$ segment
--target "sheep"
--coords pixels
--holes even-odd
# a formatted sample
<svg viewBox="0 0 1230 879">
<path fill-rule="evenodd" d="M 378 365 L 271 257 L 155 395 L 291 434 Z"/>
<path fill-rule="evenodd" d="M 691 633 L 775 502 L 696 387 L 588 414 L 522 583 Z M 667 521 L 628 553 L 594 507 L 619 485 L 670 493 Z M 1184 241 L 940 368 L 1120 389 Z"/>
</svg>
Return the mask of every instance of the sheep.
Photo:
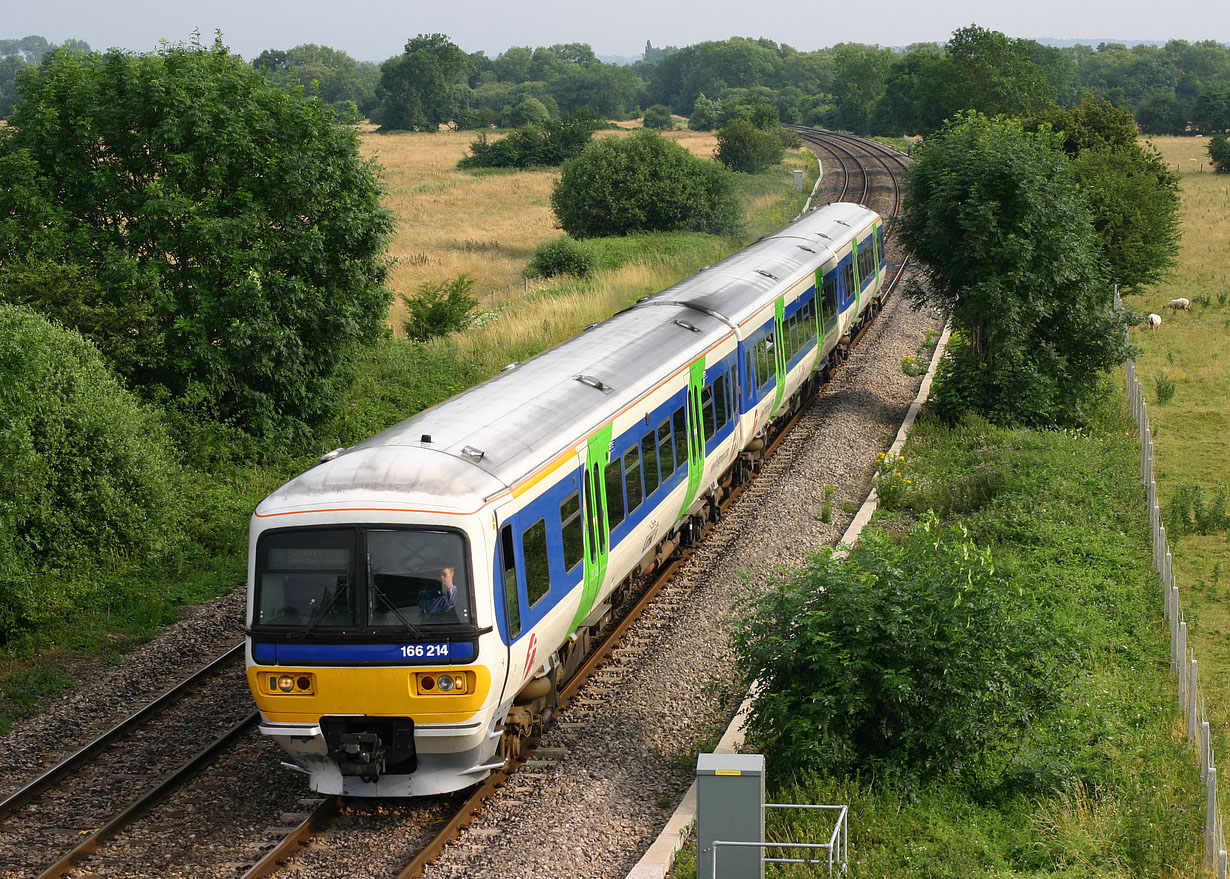
<svg viewBox="0 0 1230 879">
<path fill-rule="evenodd" d="M 1165 307 L 1175 310 L 1190 310 L 1190 300 L 1187 298 L 1176 298 L 1167 303 Z"/>
<path fill-rule="evenodd" d="M 1155 313 L 1150 313 L 1147 318 L 1148 328 L 1152 330 L 1156 330 L 1161 326 L 1162 320 L 1161 316 Z"/>
</svg>

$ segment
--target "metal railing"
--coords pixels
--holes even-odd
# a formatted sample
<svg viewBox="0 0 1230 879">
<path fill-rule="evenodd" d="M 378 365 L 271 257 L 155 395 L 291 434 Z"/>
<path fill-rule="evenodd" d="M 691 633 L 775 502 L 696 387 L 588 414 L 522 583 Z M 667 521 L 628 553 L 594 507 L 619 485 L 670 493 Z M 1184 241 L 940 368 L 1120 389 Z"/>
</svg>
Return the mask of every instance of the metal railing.
<svg viewBox="0 0 1230 879">
<path fill-rule="evenodd" d="M 1143 385 L 1136 376 L 1134 360 L 1125 362 L 1125 377 L 1131 412 L 1137 426 L 1140 447 L 1140 474 L 1147 493 L 1152 538 L 1153 566 L 1161 581 L 1166 619 L 1169 626 L 1171 647 L 1170 670 L 1177 677 L 1179 705 L 1183 715 L 1187 739 L 1199 755 L 1201 779 L 1205 782 L 1206 804 L 1205 837 L 1205 866 L 1220 879 L 1227 878 L 1227 855 L 1222 816 L 1218 803 L 1215 755 L 1204 701 L 1199 688 L 1198 663 L 1194 652 L 1187 644 L 1187 622 L 1181 605 L 1180 592 L 1173 570 L 1173 557 L 1169 547 L 1160 509 L 1154 472 L 1154 449 Z M 1114 296 L 1115 309 L 1123 308 L 1117 287 Z"/>
<path fill-rule="evenodd" d="M 811 843 L 760 841 L 732 841 L 714 840 L 712 844 L 711 879 L 718 879 L 718 856 L 720 848 L 728 848 L 791 849 L 828 850 L 827 860 L 803 858 L 762 858 L 763 863 L 802 864 L 827 864 L 830 877 L 837 870 L 839 875 L 844 875 L 848 870 L 848 805 L 781 804 L 765 803 L 763 808 L 784 809 L 825 810 L 837 812 L 837 820 L 827 843 Z"/>
</svg>

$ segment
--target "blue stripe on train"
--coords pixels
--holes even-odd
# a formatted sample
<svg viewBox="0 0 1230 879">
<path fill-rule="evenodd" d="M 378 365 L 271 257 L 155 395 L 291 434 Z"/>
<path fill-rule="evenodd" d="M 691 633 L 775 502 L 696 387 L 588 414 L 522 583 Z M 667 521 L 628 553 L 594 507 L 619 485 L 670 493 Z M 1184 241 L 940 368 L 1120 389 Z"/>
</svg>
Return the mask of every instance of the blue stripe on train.
<svg viewBox="0 0 1230 879">
<path fill-rule="evenodd" d="M 470 662 L 476 657 L 476 644 L 472 641 L 442 641 L 425 643 L 344 644 L 252 643 L 253 661 L 265 665 L 425 665 Z"/>
</svg>

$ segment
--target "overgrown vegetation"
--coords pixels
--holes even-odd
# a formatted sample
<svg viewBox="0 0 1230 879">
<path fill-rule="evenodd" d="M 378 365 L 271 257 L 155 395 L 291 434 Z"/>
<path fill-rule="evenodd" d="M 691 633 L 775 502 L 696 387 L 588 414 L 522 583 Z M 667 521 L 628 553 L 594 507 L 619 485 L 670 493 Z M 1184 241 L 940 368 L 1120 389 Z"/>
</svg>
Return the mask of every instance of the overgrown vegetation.
<svg viewBox="0 0 1230 879">
<path fill-rule="evenodd" d="M 1156 578 L 1153 574 L 1133 436 L 1112 401 L 1104 397 L 1090 428 L 1082 432 L 1023 430 L 968 418 L 951 427 L 933 418 L 922 418 L 905 450 L 910 476 L 892 510 L 878 512 L 866 545 L 844 562 L 823 555 L 782 581 L 783 592 L 760 599 L 753 620 L 738 631 L 746 676 L 773 682 L 756 697 L 751 730 L 755 745 L 772 747 L 769 768 L 781 782 L 770 795 L 776 802 L 849 803 L 854 877 L 1062 876 L 1149 876 L 1198 873 L 1203 813 L 1194 756 L 1173 732 L 1176 719 Z M 827 838 L 828 822 L 785 812 L 769 816 L 771 837 L 817 842 Z M 1007 662 L 996 685 L 972 683 Z M 994 737 L 984 750 L 964 747 L 985 734 Z M 1027 680 L 1011 682 L 1023 663 L 1032 670 Z M 1024 621 L 990 637 L 1007 619 Z M 930 738 L 933 729 L 948 730 L 949 739 Z M 1014 656 L 1032 644 L 1034 656 Z M 878 726 L 871 705 L 886 719 Z"/>
<path fill-rule="evenodd" d="M 465 275 L 435 283 L 427 282 L 423 283 L 414 297 L 401 296 L 410 316 L 403 324 L 407 337 L 412 340 L 423 341 L 464 329 L 473 319 L 478 300 L 473 294 L 474 280 Z"/>
<path fill-rule="evenodd" d="M 592 250 L 583 242 L 565 236 L 544 243 L 538 247 L 526 270 L 527 276 L 548 278 L 560 275 L 572 275 L 583 277 L 591 275 L 595 269 L 597 260 Z"/>
<path fill-rule="evenodd" d="M 1218 174 L 1230 174 L 1230 140 L 1222 133 L 1217 133 L 1210 138 L 1207 149 L 1210 160 Z"/>
<path fill-rule="evenodd" d="M 732 121 L 718 131 L 718 147 L 714 157 L 733 172 L 758 173 L 779 162 L 783 154 L 782 140 L 774 130 L 761 129 L 748 120 L 739 118 Z M 774 118 L 774 128 L 780 128 Z"/>
<path fill-rule="evenodd" d="M 471 154 L 460 160 L 457 166 L 464 168 L 501 167 L 512 168 L 525 168 L 541 166 L 557 166 L 581 153 L 590 142 L 594 132 L 602 122 L 587 112 L 556 119 L 523 125 L 500 140 L 490 141 L 484 132 L 470 146 Z"/>
</svg>

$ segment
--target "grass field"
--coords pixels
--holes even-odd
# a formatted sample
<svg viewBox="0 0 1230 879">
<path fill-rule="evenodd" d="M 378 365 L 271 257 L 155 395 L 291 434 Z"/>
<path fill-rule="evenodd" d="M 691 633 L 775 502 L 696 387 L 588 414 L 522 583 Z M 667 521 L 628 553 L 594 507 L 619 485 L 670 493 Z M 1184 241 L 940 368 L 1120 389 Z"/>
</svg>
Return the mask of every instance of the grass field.
<svg viewBox="0 0 1230 879">
<path fill-rule="evenodd" d="M 1206 138 L 1158 138 L 1153 141 L 1172 169 L 1178 167 L 1183 195 L 1183 232 L 1178 269 L 1166 281 L 1127 300 L 1132 307 L 1161 314 L 1164 322 L 1155 333 L 1137 329 L 1132 338 L 1143 351 L 1137 361 L 1138 375 L 1145 386 L 1154 438 L 1158 489 L 1173 551 L 1175 572 L 1189 624 L 1189 637 L 1200 663 L 1201 681 L 1221 755 L 1230 754 L 1230 584 L 1230 536 L 1224 528 L 1207 535 L 1176 535 L 1172 500 L 1180 486 L 1199 486 L 1209 501 L 1220 488 L 1230 492 L 1230 176 L 1210 173 Z M 1178 297 L 1192 299 L 1191 312 L 1174 312 L 1162 309 L 1166 302 Z M 1159 377 L 1174 382 L 1173 398 L 1160 403 L 1157 392 Z M 1223 784 L 1222 811 L 1230 807 L 1230 799 Z"/>
<path fill-rule="evenodd" d="M 388 284 L 396 295 L 412 295 L 422 283 L 443 280 L 466 274 L 475 279 L 482 310 L 494 309 L 525 292 L 522 271 L 538 245 L 563 233 L 555 226 L 549 199 L 558 172 L 554 170 L 472 172 L 455 167 L 477 135 L 473 132 L 403 133 L 379 134 L 367 129 L 361 135 L 362 154 L 380 163 L 387 192 L 385 203 L 397 218 L 397 229 L 388 252 L 394 261 Z M 712 132 L 679 131 L 665 133 L 696 155 L 710 159 L 717 142 Z M 396 297 L 389 318 L 398 330 L 404 307 Z M 623 136 L 626 132 L 602 131 L 595 136 Z"/>
</svg>

